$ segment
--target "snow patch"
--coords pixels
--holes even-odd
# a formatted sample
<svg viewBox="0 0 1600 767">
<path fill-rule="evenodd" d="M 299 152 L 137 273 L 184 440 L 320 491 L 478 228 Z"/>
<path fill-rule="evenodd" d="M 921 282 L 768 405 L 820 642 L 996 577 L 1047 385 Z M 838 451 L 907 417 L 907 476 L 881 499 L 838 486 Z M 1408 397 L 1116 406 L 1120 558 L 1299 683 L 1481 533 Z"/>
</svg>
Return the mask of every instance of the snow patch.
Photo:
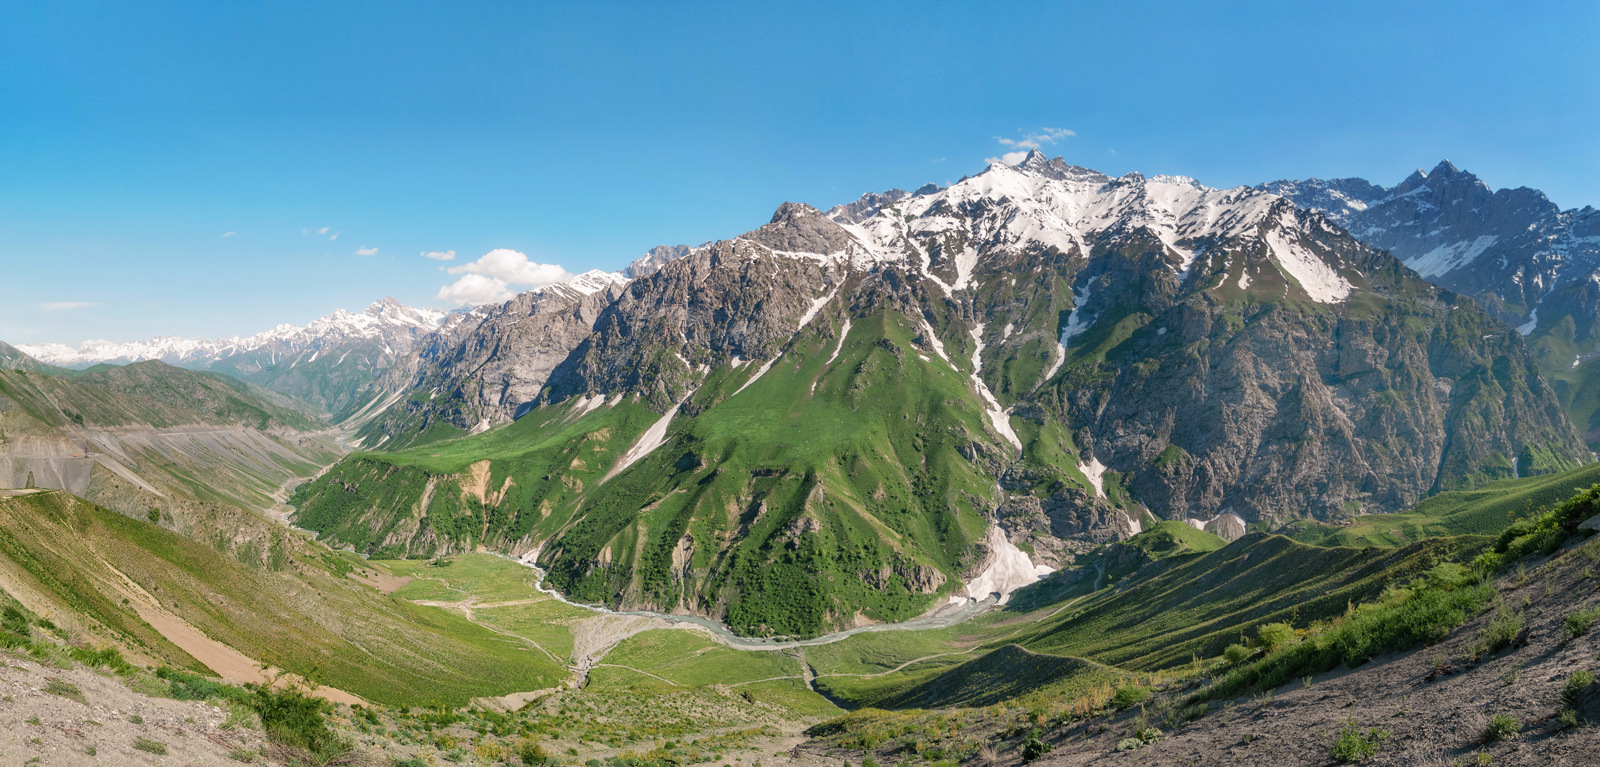
<svg viewBox="0 0 1600 767">
<path fill-rule="evenodd" d="M 846 318 L 840 333 L 838 344 L 826 363 L 831 364 L 840 354 L 851 327 L 850 319 Z"/>
<path fill-rule="evenodd" d="M 1058 342 L 1056 345 L 1056 354 L 1051 366 L 1047 371 L 1044 377 L 1043 381 L 1047 381 L 1051 379 L 1061 367 L 1064 363 L 1066 355 L 1066 349 L 1064 345 Z"/>
<path fill-rule="evenodd" d="M 1404 263 L 1426 279 L 1442 276 L 1471 263 L 1498 240 L 1498 235 L 1483 235 L 1469 242 L 1463 241 L 1439 246 L 1427 252 L 1408 259 Z"/>
<path fill-rule="evenodd" d="M 1280 227 L 1274 227 L 1267 232 L 1265 239 L 1280 266 L 1299 283 L 1301 288 L 1312 300 L 1322 303 L 1337 303 L 1347 298 L 1352 290 L 1352 285 L 1315 254 L 1303 247 L 1300 243 L 1285 236 L 1285 230 L 1292 230 L 1297 227 L 1290 214 L 1281 214 L 1279 221 Z"/>
<path fill-rule="evenodd" d="M 736 395 L 758 380 L 783 356 L 781 354 L 764 364 L 743 384 L 733 393 Z"/>
<path fill-rule="evenodd" d="M 1053 571 L 1049 566 L 1034 565 L 1028 555 L 1009 541 L 1004 532 L 997 526 L 990 526 L 985 542 L 993 555 L 989 566 L 966 586 L 963 593 L 968 600 L 980 601 L 992 595 L 999 595 L 999 604 L 1006 604 L 1011 593 L 1018 589 L 1038 581 L 1043 576 Z M 951 602 L 963 601 L 956 597 Z"/>
<path fill-rule="evenodd" d="M 803 328 L 815 317 L 822 307 L 832 300 L 838 292 L 837 286 L 834 290 L 825 296 L 815 299 L 810 307 L 807 311 L 801 318 L 796 332 Z"/>
<path fill-rule="evenodd" d="M 1537 328 L 1537 307 L 1530 314 L 1527 322 L 1515 328 L 1519 334 L 1523 336 L 1528 336 Z"/>
<path fill-rule="evenodd" d="M 1063 346 L 1072 338 L 1085 332 L 1093 323 L 1093 318 L 1086 319 L 1083 315 L 1082 310 L 1091 296 L 1091 288 L 1087 283 L 1083 288 L 1081 296 L 1075 289 L 1073 308 L 1069 313 L 1067 325 L 1063 329 L 1058 343 Z"/>
<path fill-rule="evenodd" d="M 1000 405 L 981 377 L 981 353 L 985 347 L 981 337 L 981 327 L 972 329 L 970 333 L 975 342 L 975 349 L 972 356 L 973 370 L 971 377 L 980 395 L 989 406 L 987 413 L 996 430 L 1020 451 L 1024 447 L 1009 423 L 1009 414 Z"/>
<path fill-rule="evenodd" d="M 1096 458 L 1092 458 L 1087 464 L 1080 463 L 1077 468 L 1085 475 L 1092 487 L 1097 497 L 1106 497 L 1103 488 L 1103 475 L 1107 468 Z"/>
<path fill-rule="evenodd" d="M 683 400 L 673 406 L 655 423 L 644 432 L 636 443 L 625 453 L 616 466 L 601 479 L 602 483 L 615 476 L 665 443 L 667 428 L 683 403 L 687 401 L 688 395 Z"/>
</svg>

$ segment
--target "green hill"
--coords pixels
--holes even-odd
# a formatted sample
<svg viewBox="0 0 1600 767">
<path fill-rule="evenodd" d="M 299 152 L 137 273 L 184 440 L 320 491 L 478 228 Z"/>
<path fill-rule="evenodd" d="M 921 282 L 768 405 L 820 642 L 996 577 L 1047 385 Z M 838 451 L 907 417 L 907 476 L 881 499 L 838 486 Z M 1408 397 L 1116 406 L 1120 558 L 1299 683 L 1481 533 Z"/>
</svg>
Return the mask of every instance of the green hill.
<svg viewBox="0 0 1600 767">
<path fill-rule="evenodd" d="M 964 372 L 929 349 L 920 322 L 892 310 L 865 319 L 819 318 L 793 338 L 768 372 L 753 365 L 715 367 L 665 426 L 664 444 L 618 473 L 620 459 L 661 416 L 628 397 L 599 402 L 583 397 L 536 409 L 519 421 L 478 435 L 390 453 L 358 453 L 296 492 L 297 523 L 372 554 L 424 556 L 481 545 L 514 548 L 542 540 L 551 584 L 578 599 L 668 610 L 686 607 L 721 617 L 738 632 L 760 635 L 813 635 L 853 621 L 858 613 L 885 622 L 912 618 L 953 588 L 987 525 L 981 510 L 998 502 L 984 467 L 1005 454 L 985 428 L 985 413 Z"/>
<path fill-rule="evenodd" d="M 1578 491 L 1600 482 L 1600 464 L 1589 465 L 1560 473 L 1492 482 L 1470 491 L 1449 491 L 1430 497 L 1403 513 L 1358 516 L 1342 527 L 1299 519 L 1277 532 L 1302 542 L 1323 546 L 1400 546 L 1427 538 L 1455 535 L 1496 535 L 1515 520 L 1530 517 L 1555 506 Z"/>
<path fill-rule="evenodd" d="M 1011 640 L 1033 651 L 1084 657 L 1134 671 L 1163 668 L 1214 656 L 1262 623 L 1287 622 L 1301 628 L 1311 621 L 1342 615 L 1349 604 L 1373 598 L 1391 583 L 1422 573 L 1441 561 L 1468 561 L 1493 541 L 1487 536 L 1464 536 L 1426 540 L 1398 549 L 1319 547 L 1303 544 L 1282 536 L 1253 533 L 1214 551 L 1195 556 L 1173 558 L 1119 587 L 1105 588 L 1082 601 L 1022 628 Z M 1030 588 L 1048 588 L 1049 580 Z"/>
<path fill-rule="evenodd" d="M 390 598 L 343 576 L 360 565 L 248 512 L 221 513 L 196 526 L 192 538 L 112 512 L 58 490 L 0 498 L 0 572 L 20 597 L 29 597 L 61 621 L 100 643 L 114 644 L 157 661 L 205 671 L 205 665 L 176 647 L 142 619 L 130 600 L 148 598 L 208 636 L 252 657 L 377 702 L 414 705 L 440 703 L 462 706 L 471 698 L 552 687 L 568 676 L 565 670 L 525 645 L 473 624 L 457 614 Z"/>
<path fill-rule="evenodd" d="M 73 383 L 133 396 L 195 411 L 222 422 L 240 424 L 264 431 L 284 429 L 311 432 L 327 428 L 326 420 L 306 414 L 310 406 L 301 404 L 297 410 L 291 398 L 249 383 L 220 374 L 192 371 L 153 360 L 73 376 Z"/>
</svg>

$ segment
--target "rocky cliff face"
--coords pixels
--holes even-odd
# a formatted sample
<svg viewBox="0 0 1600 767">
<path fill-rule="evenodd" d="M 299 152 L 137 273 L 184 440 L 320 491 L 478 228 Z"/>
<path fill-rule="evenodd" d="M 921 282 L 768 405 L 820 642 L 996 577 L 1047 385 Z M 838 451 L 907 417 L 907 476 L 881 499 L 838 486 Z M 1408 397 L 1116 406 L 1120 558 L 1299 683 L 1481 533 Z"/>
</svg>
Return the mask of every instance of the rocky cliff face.
<svg viewBox="0 0 1600 767">
<path fill-rule="evenodd" d="M 1468 300 L 1424 282 L 1392 256 L 1357 240 L 1326 216 L 1259 189 L 1214 190 L 1182 177 L 1110 177 L 1034 153 L 1016 168 L 999 165 L 947 188 L 881 195 L 829 213 L 787 202 L 759 229 L 685 253 L 626 285 L 594 315 L 592 329 L 551 372 L 521 420 L 442 447 L 352 459 L 298 492 L 302 524 L 359 547 L 423 554 L 477 544 L 537 555 L 559 587 L 585 599 L 718 616 L 748 634 L 796 634 L 909 615 L 950 593 L 997 555 L 987 533 L 998 519 L 1008 543 L 1029 544 L 1037 563 L 1063 564 L 1088 545 L 1133 534 L 1158 519 L 1209 521 L 1233 513 L 1248 523 L 1398 510 L 1433 491 L 1576 465 L 1583 447 L 1517 334 Z"/>
<path fill-rule="evenodd" d="M 356 428 L 357 446 L 397 448 L 426 441 L 479 432 L 510 420 L 534 400 L 554 368 L 589 336 L 600 313 L 617 298 L 619 287 L 613 283 L 588 288 L 564 284 L 524 293 L 505 303 L 451 316 L 439 330 L 421 339 L 411 353 L 386 371 L 342 414 Z"/>
<path fill-rule="evenodd" d="M 1600 356 L 1600 330 L 1595 323 L 1600 311 L 1600 212 L 1590 208 L 1563 211 L 1540 192 L 1526 187 L 1494 191 L 1474 175 L 1444 161 L 1429 172 L 1418 170 L 1394 187 L 1385 188 L 1359 179 L 1282 181 L 1261 185 L 1261 189 L 1282 194 L 1302 207 L 1321 210 L 1368 245 L 1390 251 L 1425 278 L 1445 288 L 1471 296 L 1493 316 L 1517 327 L 1572 418 L 1587 433 L 1590 446 L 1600 446 L 1600 419 L 1595 410 L 1600 398 L 1600 366 L 1585 363 Z"/>
</svg>

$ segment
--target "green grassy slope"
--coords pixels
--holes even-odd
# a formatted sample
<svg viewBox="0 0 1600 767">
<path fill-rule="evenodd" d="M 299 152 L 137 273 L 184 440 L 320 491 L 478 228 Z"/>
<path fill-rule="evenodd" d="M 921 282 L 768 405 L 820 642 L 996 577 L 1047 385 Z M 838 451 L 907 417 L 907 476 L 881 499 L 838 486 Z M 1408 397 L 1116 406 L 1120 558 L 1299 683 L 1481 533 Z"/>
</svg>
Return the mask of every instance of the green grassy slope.
<svg viewBox="0 0 1600 767">
<path fill-rule="evenodd" d="M 74 378 L 16 371 L 0 371 L 0 394 L 9 398 L 13 404 L 34 418 L 52 427 L 95 425 L 103 427 L 142 426 L 157 428 L 200 424 L 229 425 L 226 420 L 180 406 L 100 388 L 78 384 Z"/>
<path fill-rule="evenodd" d="M 119 572 L 161 601 L 161 605 L 217 640 L 255 658 L 381 703 L 418 705 L 436 703 L 464 705 L 469 698 L 552 687 L 568 676 L 565 670 L 526 644 L 473 624 L 460 615 L 391 598 L 341 576 L 352 563 L 248 513 L 229 520 L 229 532 L 207 544 L 109 511 L 62 492 L 53 491 L 0 500 L 0 566 L 67 611 L 83 615 L 102 628 L 103 637 L 181 665 L 195 666 L 155 636 L 122 601 Z M 235 536 L 256 536 L 257 544 L 231 549 L 226 545 Z"/>
<path fill-rule="evenodd" d="M 1426 538 L 1463 534 L 1495 535 L 1516 519 L 1529 517 L 1558 504 L 1577 491 L 1600 482 L 1600 463 L 1559 473 L 1492 482 L 1474 490 L 1445 492 L 1424 500 L 1404 513 L 1359 516 L 1345 526 L 1332 526 L 1309 520 L 1298 520 L 1278 532 L 1304 543 L 1325 546 L 1398 546 Z"/>
<path fill-rule="evenodd" d="M 1123 681 L 1132 676 L 1115 668 L 1080 658 L 1035 653 L 1012 643 L 952 668 L 909 674 L 896 678 L 858 680 L 842 677 L 818 679 L 818 687 L 835 699 L 846 701 L 854 708 L 870 707 L 887 709 L 977 707 L 1032 698 L 1070 698 L 1086 689 Z"/>
<path fill-rule="evenodd" d="M 791 341 L 784 354 L 756 381 L 757 365 L 713 368 L 670 424 L 665 444 L 616 476 L 607 478 L 619 459 L 660 416 L 629 399 L 579 412 L 580 400 L 540 408 L 513 424 L 465 438 L 389 453 L 360 453 L 296 492 L 297 523 L 374 555 L 427 555 L 483 544 L 501 547 L 542 542 L 553 585 L 578 598 L 624 606 L 688 609 L 723 618 L 738 632 L 767 635 L 807 635 L 852 622 L 858 612 L 880 621 L 910 618 L 951 588 L 986 526 L 979 507 L 995 502 L 984 465 L 1005 455 L 988 428 L 962 361 L 945 362 L 931 347 L 918 320 L 886 311 L 855 320 L 841 345 L 842 317 L 819 317 Z"/>
<path fill-rule="evenodd" d="M 317 431 L 327 427 L 326 422 L 287 405 L 284 396 L 220 374 L 198 372 L 172 366 L 157 360 L 153 360 L 72 377 L 74 383 L 133 396 L 199 412 L 223 422 L 243 424 L 264 431 L 284 428 L 302 431 Z"/>
<path fill-rule="evenodd" d="M 1468 536 L 1428 540 L 1399 549 L 1320 548 L 1298 543 L 1282 536 L 1251 534 L 1222 548 L 1199 556 L 1174 558 L 1122 588 L 1105 589 L 1059 613 L 1023 628 L 1012 640 L 1034 651 L 1083 657 L 1133 670 L 1164 668 L 1190 661 L 1193 655 L 1210 658 L 1260 624 L 1283 621 L 1297 626 L 1341 614 L 1349 604 L 1373 597 L 1394 579 L 1410 577 L 1442 561 L 1467 561 L 1491 542 L 1488 537 Z"/>
</svg>

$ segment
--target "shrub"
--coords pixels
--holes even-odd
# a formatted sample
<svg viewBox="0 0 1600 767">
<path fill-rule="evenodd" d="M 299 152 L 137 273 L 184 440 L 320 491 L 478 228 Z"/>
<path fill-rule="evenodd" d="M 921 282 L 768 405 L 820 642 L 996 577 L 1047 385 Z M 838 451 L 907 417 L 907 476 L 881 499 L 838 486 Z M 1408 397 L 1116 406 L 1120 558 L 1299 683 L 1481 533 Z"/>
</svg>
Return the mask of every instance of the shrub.
<svg viewBox="0 0 1600 767">
<path fill-rule="evenodd" d="M 1238 665 L 1251 657 L 1254 653 L 1249 649 L 1239 644 L 1228 645 L 1223 654 L 1224 659 L 1231 665 Z"/>
<path fill-rule="evenodd" d="M 1498 652 L 1513 643 L 1523 630 L 1525 624 L 1522 614 L 1507 611 L 1502 607 L 1490 620 L 1480 633 L 1476 641 L 1469 647 L 1467 652 L 1470 658 L 1475 659 Z"/>
<path fill-rule="evenodd" d="M 29 623 L 25 615 L 13 605 L 7 605 L 0 613 L 0 627 L 24 637 L 28 636 L 28 627 Z"/>
<path fill-rule="evenodd" d="M 1600 512 L 1600 483 L 1576 494 L 1553 510 L 1531 519 L 1519 520 L 1504 530 L 1492 550 L 1479 556 L 1474 562 L 1496 570 L 1537 550 L 1547 554 L 1552 553 L 1576 528 L 1582 521 Z"/>
<path fill-rule="evenodd" d="M 1025 762 L 1030 762 L 1047 753 L 1053 750 L 1053 745 L 1037 737 L 1029 737 L 1021 744 L 1021 753 L 1022 757 Z"/>
<path fill-rule="evenodd" d="M 1491 719 L 1483 735 L 1483 739 L 1487 744 L 1516 737 L 1520 730 L 1520 724 L 1515 718 L 1509 715 L 1495 715 Z"/>
<path fill-rule="evenodd" d="M 1586 608 L 1580 609 L 1566 615 L 1563 620 L 1563 624 L 1567 639 L 1583 636 L 1600 616 L 1600 604 Z"/>
<path fill-rule="evenodd" d="M 133 742 L 133 748 L 150 753 L 158 755 L 165 755 L 167 752 L 167 747 L 163 743 L 145 738 L 139 737 Z"/>
<path fill-rule="evenodd" d="M 516 753 L 523 764 L 536 767 L 546 764 L 549 760 L 549 755 L 538 742 L 526 738 L 517 745 Z"/>
<path fill-rule="evenodd" d="M 1565 708 L 1576 708 L 1587 688 L 1595 682 L 1594 674 L 1586 670 L 1580 670 L 1569 677 L 1562 690 L 1561 699 Z"/>
<path fill-rule="evenodd" d="M 1273 623 L 1259 626 L 1257 630 L 1259 640 L 1268 654 L 1294 641 L 1296 634 L 1295 630 L 1287 623 Z"/>
<path fill-rule="evenodd" d="M 1379 748 L 1379 743 L 1389 737 L 1389 731 L 1373 727 L 1365 736 L 1354 722 L 1352 714 L 1348 719 L 1330 751 L 1333 758 L 1340 762 L 1353 762 L 1376 755 Z"/>
<path fill-rule="evenodd" d="M 168 696 L 177 700 L 209 700 L 215 698 L 221 698 L 227 700 L 243 700 L 250 696 L 244 689 L 215 682 L 195 674 L 181 671 L 168 667 L 161 667 L 156 670 L 157 677 L 167 681 L 169 686 Z"/>
<path fill-rule="evenodd" d="M 1112 699 L 1113 705 L 1119 710 L 1129 708 L 1147 699 L 1150 695 L 1149 690 L 1142 686 L 1133 684 L 1118 687 Z"/>
<path fill-rule="evenodd" d="M 80 703 L 85 702 L 82 692 L 76 685 L 57 678 L 50 678 L 43 689 L 46 693 L 74 700 Z"/>
<path fill-rule="evenodd" d="M 1383 651 L 1408 649 L 1419 643 L 1440 641 L 1450 630 L 1480 612 L 1496 592 L 1493 586 L 1478 583 L 1457 587 L 1449 586 L 1450 578 L 1435 578 L 1438 567 L 1412 584 L 1412 588 L 1390 591 L 1377 601 L 1356 606 L 1339 621 L 1312 631 L 1307 639 L 1268 655 L 1243 661 L 1211 687 L 1197 695 L 1197 700 L 1233 697 L 1252 689 L 1273 689 L 1306 675 L 1329 671 L 1341 663 L 1354 668 Z"/>
<path fill-rule="evenodd" d="M 248 685 L 251 694 L 246 701 L 258 714 L 270 742 L 292 752 L 302 752 L 315 756 L 324 762 L 349 753 L 354 747 L 352 742 L 338 736 L 326 726 L 325 715 L 331 705 L 327 701 L 309 696 L 302 690 L 296 687 L 277 689 L 262 685 Z"/>
</svg>

